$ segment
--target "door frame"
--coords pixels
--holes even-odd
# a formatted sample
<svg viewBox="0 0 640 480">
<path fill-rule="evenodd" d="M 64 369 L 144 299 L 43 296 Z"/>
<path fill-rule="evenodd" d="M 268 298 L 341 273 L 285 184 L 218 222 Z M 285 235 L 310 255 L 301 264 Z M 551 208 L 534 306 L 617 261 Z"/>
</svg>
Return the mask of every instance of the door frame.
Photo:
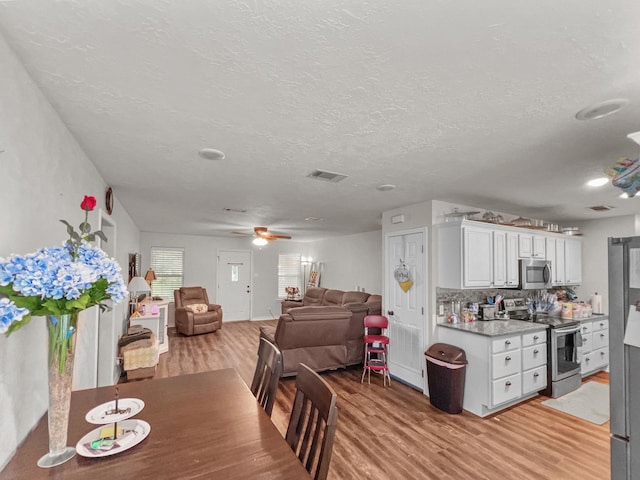
<svg viewBox="0 0 640 480">
<path fill-rule="evenodd" d="M 253 292 L 254 288 L 253 275 L 253 250 L 221 248 L 218 248 L 216 254 L 216 302 L 220 304 L 220 252 L 243 253 L 249 253 L 249 275 L 250 297 L 249 320 L 252 320 L 253 316 Z M 237 320 L 229 320 L 232 322 Z"/>
<path fill-rule="evenodd" d="M 389 264 L 389 245 L 391 237 L 418 233 L 422 234 L 424 251 L 423 258 L 423 274 L 424 278 L 423 295 L 424 309 L 422 326 L 423 332 L 423 342 L 422 349 L 426 350 L 430 340 L 429 321 L 430 309 L 429 307 L 431 298 L 430 291 L 430 280 L 431 276 L 428 269 L 429 263 L 430 248 L 429 239 L 429 226 L 386 232 L 384 236 L 383 280 L 384 286 L 384 292 L 382 306 L 382 315 L 387 315 L 388 309 L 388 299 L 390 298 L 391 278 L 393 273 L 390 269 Z M 428 391 L 426 369 L 426 364 L 422 360 L 422 378 L 423 380 L 422 391 L 426 395 Z M 403 380 L 395 379 L 401 382 Z M 413 385 L 408 385 L 413 388 Z"/>
</svg>

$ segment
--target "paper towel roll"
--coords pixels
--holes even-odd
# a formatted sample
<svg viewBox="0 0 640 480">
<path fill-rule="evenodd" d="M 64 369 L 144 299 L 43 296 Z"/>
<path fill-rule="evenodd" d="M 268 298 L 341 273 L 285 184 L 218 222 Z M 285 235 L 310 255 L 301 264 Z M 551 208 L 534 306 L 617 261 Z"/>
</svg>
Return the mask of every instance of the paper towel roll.
<svg viewBox="0 0 640 480">
<path fill-rule="evenodd" d="M 592 308 L 593 313 L 596 314 L 601 314 L 603 313 L 602 302 L 602 296 L 600 295 L 596 292 L 595 294 L 591 295 L 591 299 L 590 301 Z"/>
</svg>

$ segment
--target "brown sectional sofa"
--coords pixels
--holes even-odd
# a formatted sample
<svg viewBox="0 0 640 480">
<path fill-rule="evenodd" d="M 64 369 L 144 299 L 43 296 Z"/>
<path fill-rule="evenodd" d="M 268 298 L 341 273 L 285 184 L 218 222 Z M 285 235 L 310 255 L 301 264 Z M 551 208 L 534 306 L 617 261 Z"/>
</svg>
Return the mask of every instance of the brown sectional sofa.
<svg viewBox="0 0 640 480">
<path fill-rule="evenodd" d="M 364 333 L 363 320 L 366 314 L 381 314 L 382 297 L 364 292 L 334 290 L 318 287 L 309 287 L 301 301 L 282 301 L 282 314 L 276 327 L 261 327 L 261 335 L 278 345 L 282 352 L 285 365 L 284 375 L 296 374 L 297 362 L 301 361 L 318 371 L 363 363 L 363 337 Z M 298 331 L 300 338 L 291 339 L 288 332 L 292 323 L 303 320 L 307 322 L 323 320 L 323 324 L 314 324 L 313 330 L 303 330 L 310 327 L 311 323 L 307 323 L 307 327 L 301 327 Z M 344 333 L 342 327 L 327 320 L 336 320 L 335 316 L 345 315 L 345 310 L 349 318 Z M 346 356 L 340 366 L 337 345 L 344 345 Z M 336 335 L 344 335 L 339 339 Z M 319 358 L 326 354 L 327 358 Z"/>
</svg>

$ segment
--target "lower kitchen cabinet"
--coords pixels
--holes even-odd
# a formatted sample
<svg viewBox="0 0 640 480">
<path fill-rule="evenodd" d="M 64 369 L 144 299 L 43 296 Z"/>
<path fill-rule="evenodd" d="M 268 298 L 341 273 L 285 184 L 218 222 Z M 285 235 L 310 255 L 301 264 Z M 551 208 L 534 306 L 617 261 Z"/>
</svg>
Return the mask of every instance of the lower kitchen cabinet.
<svg viewBox="0 0 640 480">
<path fill-rule="evenodd" d="M 441 327 L 438 331 L 438 340 L 464 349 L 468 361 L 464 393 L 463 408 L 481 417 L 489 415 L 535 395 L 547 387 L 547 338 L 545 329 L 499 336 L 489 336 L 467 331 Z"/>
<path fill-rule="evenodd" d="M 596 372 L 607 368 L 609 361 L 609 339 L 608 318 L 582 321 L 580 330 L 583 344 L 581 351 L 581 372 L 582 376 L 586 376 Z"/>
</svg>

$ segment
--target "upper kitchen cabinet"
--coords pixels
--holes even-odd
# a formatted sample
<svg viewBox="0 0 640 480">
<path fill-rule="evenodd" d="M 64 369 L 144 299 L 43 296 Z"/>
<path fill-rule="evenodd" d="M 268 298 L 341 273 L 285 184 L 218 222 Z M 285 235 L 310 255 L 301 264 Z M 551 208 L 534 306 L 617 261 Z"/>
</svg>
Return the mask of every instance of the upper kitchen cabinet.
<svg viewBox="0 0 640 480">
<path fill-rule="evenodd" d="M 566 285 L 565 270 L 566 266 L 565 255 L 565 239 L 548 237 L 546 240 L 546 259 L 551 262 L 552 281 L 552 285 L 557 286 Z"/>
<path fill-rule="evenodd" d="M 545 259 L 546 253 L 545 254 L 546 246 L 546 238 L 542 235 L 527 233 L 518 233 L 518 254 L 520 258 L 528 258 Z"/>
<path fill-rule="evenodd" d="M 582 263 L 581 265 L 582 244 L 581 240 L 577 239 L 567 238 L 564 242 L 565 246 L 564 250 L 565 254 L 565 266 L 564 270 L 565 274 L 565 280 L 564 285 L 579 285 L 582 281 Z"/>
<path fill-rule="evenodd" d="M 449 223 L 440 225 L 437 230 L 438 246 L 438 286 L 444 288 L 466 289 L 483 288 L 508 288 L 509 268 L 515 268 L 507 258 L 508 242 L 505 230 L 464 221 L 459 223 Z"/>
</svg>

